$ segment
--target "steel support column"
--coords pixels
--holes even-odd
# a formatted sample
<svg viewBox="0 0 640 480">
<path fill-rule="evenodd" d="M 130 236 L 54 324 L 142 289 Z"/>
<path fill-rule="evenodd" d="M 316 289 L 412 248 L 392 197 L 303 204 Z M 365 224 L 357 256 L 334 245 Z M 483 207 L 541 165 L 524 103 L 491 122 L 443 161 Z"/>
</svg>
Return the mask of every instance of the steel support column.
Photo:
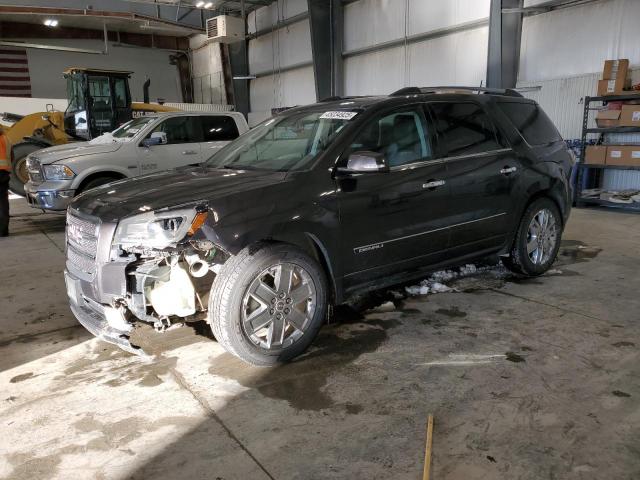
<svg viewBox="0 0 640 480">
<path fill-rule="evenodd" d="M 342 95 L 343 89 L 343 62 L 342 55 L 343 33 L 343 6 L 341 0 L 307 0 L 310 24 L 311 41 L 317 101 L 328 97 Z"/>
<path fill-rule="evenodd" d="M 236 110 L 247 116 L 250 110 L 249 89 L 249 69 L 247 51 L 247 41 L 241 41 L 228 44 L 228 51 L 232 78 L 242 78 L 232 80 L 233 88 L 233 102 Z"/>
<path fill-rule="evenodd" d="M 523 0 L 491 0 L 490 10 L 488 51 L 486 85 L 490 88 L 512 88 L 516 87 L 519 63 L 522 23 L 522 13 L 517 11 L 523 7 Z M 504 9 L 515 9 L 510 11 Z"/>
</svg>

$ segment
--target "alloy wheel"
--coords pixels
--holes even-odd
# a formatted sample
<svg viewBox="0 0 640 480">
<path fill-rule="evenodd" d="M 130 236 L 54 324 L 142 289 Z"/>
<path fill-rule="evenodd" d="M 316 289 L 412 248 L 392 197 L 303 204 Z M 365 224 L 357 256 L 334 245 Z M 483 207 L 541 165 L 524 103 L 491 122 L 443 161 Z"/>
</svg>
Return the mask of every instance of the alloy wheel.
<svg viewBox="0 0 640 480">
<path fill-rule="evenodd" d="M 298 265 L 290 263 L 280 263 L 264 270 L 251 282 L 243 298 L 242 309 L 242 323 L 243 331 L 253 344 L 267 350 L 277 350 L 289 347 L 303 336 L 312 321 L 316 306 L 316 287 L 309 273 L 303 268 Z"/>
<path fill-rule="evenodd" d="M 527 234 L 527 244 L 526 246 L 527 254 L 531 262 L 536 265 L 542 265 L 548 262 L 555 249 L 556 244 L 558 237 L 557 227 L 555 217 L 549 209 L 545 208 L 537 212 L 533 217 L 530 223 Z"/>
</svg>

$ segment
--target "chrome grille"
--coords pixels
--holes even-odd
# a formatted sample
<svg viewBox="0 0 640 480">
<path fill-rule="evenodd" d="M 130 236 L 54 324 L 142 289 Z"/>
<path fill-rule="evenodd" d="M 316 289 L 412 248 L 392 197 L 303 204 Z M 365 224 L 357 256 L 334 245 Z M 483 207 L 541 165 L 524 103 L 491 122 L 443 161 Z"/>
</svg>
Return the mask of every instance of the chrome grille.
<svg viewBox="0 0 640 480">
<path fill-rule="evenodd" d="M 76 268 L 86 274 L 93 275 L 96 269 L 96 259 L 98 239 L 98 224 L 86 219 L 78 217 L 68 212 L 67 217 L 66 235 L 67 255 L 67 260 Z"/>
<path fill-rule="evenodd" d="M 68 246 L 67 251 L 67 259 L 74 267 L 78 269 L 82 272 L 89 275 L 94 275 L 96 270 L 95 258 L 90 258 L 82 254 L 77 252 L 73 247 Z"/>
</svg>

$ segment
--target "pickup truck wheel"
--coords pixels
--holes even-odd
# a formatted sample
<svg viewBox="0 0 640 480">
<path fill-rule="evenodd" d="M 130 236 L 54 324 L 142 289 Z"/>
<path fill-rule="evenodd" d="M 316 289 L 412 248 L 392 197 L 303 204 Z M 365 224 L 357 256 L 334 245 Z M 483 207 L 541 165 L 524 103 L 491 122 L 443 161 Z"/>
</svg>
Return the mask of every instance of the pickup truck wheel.
<svg viewBox="0 0 640 480">
<path fill-rule="evenodd" d="M 537 276 L 546 272 L 551 266 L 555 260 L 559 249 L 562 230 L 562 224 L 560 214 L 554 202 L 546 198 L 540 198 L 529 205 L 523 216 L 509 257 L 503 259 L 504 266 L 517 273 L 532 276 Z"/>
<path fill-rule="evenodd" d="M 282 244 L 266 244 L 257 248 L 247 248 L 224 264 L 213 284 L 209 302 L 209 321 L 215 337 L 225 349 L 245 362 L 259 366 L 268 366 L 288 361 L 304 352 L 316 336 L 325 317 L 327 298 L 326 280 L 322 269 L 311 257 L 293 246 Z"/>
<path fill-rule="evenodd" d="M 86 191 L 106 184 L 115 181 L 116 179 L 112 177 L 97 177 L 92 179 L 83 185 L 81 187 L 78 193 L 82 193 Z"/>
</svg>

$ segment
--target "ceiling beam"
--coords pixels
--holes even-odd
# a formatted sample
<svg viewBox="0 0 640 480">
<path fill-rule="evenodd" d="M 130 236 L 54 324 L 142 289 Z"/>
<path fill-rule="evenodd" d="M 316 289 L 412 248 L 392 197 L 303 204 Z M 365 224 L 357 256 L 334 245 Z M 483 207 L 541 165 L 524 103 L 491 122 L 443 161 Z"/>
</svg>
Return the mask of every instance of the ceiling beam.
<svg viewBox="0 0 640 480">
<path fill-rule="evenodd" d="M 0 39 L 18 39 L 25 38 L 25 32 L 29 32 L 27 37 L 35 39 L 72 39 L 103 40 L 104 34 L 103 29 L 90 29 L 60 26 L 56 28 L 51 28 L 38 24 L 29 24 L 25 23 L 0 21 Z M 108 41 L 148 48 L 157 48 L 171 50 L 186 51 L 189 47 L 188 37 L 178 36 L 159 35 L 146 33 L 137 33 L 108 31 Z"/>
</svg>

